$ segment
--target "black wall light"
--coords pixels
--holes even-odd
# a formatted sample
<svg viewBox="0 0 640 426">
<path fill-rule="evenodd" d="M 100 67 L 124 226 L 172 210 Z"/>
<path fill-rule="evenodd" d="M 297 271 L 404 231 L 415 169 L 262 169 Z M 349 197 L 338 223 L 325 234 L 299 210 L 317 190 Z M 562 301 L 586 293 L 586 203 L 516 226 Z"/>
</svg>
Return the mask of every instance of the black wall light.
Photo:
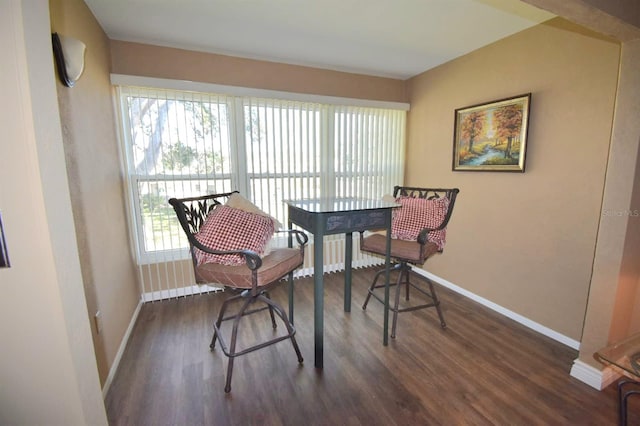
<svg viewBox="0 0 640 426">
<path fill-rule="evenodd" d="M 5 235 L 2 220 L 1 211 L 0 213 L 0 268 L 10 267 L 9 257 L 7 249 Z"/>
<path fill-rule="evenodd" d="M 64 85 L 68 87 L 73 87 L 75 83 L 80 77 L 84 69 L 84 55 L 86 47 L 84 43 L 72 37 L 60 36 L 56 33 L 52 33 L 52 38 L 53 50 L 59 77 Z"/>
</svg>

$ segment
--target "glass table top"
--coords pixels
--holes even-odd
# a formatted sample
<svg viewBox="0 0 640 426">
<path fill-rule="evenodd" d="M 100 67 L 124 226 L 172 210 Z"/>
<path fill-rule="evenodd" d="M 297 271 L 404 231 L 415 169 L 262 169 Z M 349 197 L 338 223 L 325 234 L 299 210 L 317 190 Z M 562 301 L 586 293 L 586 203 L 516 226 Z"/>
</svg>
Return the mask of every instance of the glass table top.
<svg viewBox="0 0 640 426">
<path fill-rule="evenodd" d="M 319 199 L 285 200 L 285 203 L 293 207 L 313 213 L 326 213 L 345 212 L 359 210 L 368 210 L 400 207 L 398 203 L 380 200 L 376 200 L 355 198 L 321 198 Z"/>
<path fill-rule="evenodd" d="M 631 336 L 621 341 L 619 341 L 596 352 L 595 357 L 602 362 L 619 368 L 626 375 L 635 379 L 640 378 L 640 333 Z"/>
</svg>

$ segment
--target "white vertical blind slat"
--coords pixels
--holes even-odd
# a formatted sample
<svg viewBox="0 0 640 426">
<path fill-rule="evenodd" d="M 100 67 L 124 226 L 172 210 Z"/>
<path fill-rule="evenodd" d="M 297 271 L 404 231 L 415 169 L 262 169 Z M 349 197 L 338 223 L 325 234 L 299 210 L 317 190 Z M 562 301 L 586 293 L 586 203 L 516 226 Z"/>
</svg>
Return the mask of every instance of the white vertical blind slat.
<svg viewBox="0 0 640 426">
<path fill-rule="evenodd" d="M 213 94 L 132 87 L 117 87 L 120 104 L 123 147 L 122 151 L 130 194 L 132 246 L 138 259 L 143 301 L 185 296 L 209 290 L 208 286 L 195 288 L 186 241 L 166 200 L 173 196 L 180 197 L 238 189 L 263 209 L 286 225 L 286 210 L 283 200 L 319 196 L 354 196 L 378 198 L 402 182 L 404 166 L 405 111 L 308 103 L 290 100 L 232 97 Z M 327 270 L 336 271 L 344 266 L 344 241 L 342 235 L 325 238 Z M 355 266 L 366 266 L 380 261 L 359 253 L 356 238 Z M 311 272 L 313 256 L 307 256 L 302 274 Z"/>
</svg>

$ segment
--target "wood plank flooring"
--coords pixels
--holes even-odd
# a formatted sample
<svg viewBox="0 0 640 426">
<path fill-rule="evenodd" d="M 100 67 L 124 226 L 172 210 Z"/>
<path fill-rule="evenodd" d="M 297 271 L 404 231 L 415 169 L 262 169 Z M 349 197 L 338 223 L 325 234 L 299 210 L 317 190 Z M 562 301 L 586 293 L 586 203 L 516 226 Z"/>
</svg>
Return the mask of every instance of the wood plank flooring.
<svg viewBox="0 0 640 426">
<path fill-rule="evenodd" d="M 365 312 L 361 306 L 374 271 L 368 268 L 353 271 L 352 313 L 343 312 L 343 273 L 325 274 L 325 313 L 324 370 L 316 370 L 313 365 L 313 278 L 297 279 L 295 285 L 297 338 L 306 362 L 299 366 L 290 341 L 285 342 L 236 358 L 231 394 L 223 393 L 227 362 L 220 348 L 209 351 L 213 323 L 225 294 L 212 294 L 144 304 L 105 401 L 110 425 L 522 425 L 615 425 L 617 421 L 617 401 L 614 385 L 600 392 L 571 377 L 569 371 L 577 352 L 501 316 L 462 296 L 437 286 L 448 326 L 445 331 L 440 328 L 435 309 L 400 313 L 397 336 L 386 348 L 382 344 L 382 305 L 373 299 Z M 252 316 L 243 326 L 242 341 L 272 334 L 267 312 Z M 272 291 L 272 297 L 287 307 L 286 282 Z M 631 401 L 629 424 L 640 424 L 638 404 Z"/>
</svg>

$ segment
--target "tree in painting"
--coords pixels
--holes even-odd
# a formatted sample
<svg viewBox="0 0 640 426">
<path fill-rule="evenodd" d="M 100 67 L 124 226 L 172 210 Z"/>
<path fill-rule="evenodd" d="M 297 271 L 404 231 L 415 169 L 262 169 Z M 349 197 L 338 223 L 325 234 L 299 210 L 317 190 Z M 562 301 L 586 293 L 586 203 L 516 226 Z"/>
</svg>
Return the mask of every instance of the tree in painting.
<svg viewBox="0 0 640 426">
<path fill-rule="evenodd" d="M 522 126 L 523 113 L 522 106 L 514 104 L 495 109 L 493 113 L 494 126 L 495 126 L 497 139 L 506 139 L 507 143 L 504 152 L 504 158 L 509 160 L 512 156 L 513 145 L 514 139 L 519 138 Z"/>
<path fill-rule="evenodd" d="M 473 152 L 473 143 L 483 134 L 486 118 L 484 112 L 475 111 L 468 114 L 464 117 L 461 126 L 461 140 L 468 140 L 468 151 L 471 155 Z"/>
</svg>

